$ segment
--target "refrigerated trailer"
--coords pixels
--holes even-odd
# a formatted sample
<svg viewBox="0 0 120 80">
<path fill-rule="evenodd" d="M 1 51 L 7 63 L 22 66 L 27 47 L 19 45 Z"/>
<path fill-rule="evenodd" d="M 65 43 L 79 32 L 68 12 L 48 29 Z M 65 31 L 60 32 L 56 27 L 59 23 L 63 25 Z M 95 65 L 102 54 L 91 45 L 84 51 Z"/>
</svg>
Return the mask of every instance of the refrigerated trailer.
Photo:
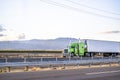
<svg viewBox="0 0 120 80">
<path fill-rule="evenodd" d="M 91 55 L 95 55 L 97 53 L 101 54 L 105 56 L 107 56 L 114 55 L 114 56 L 118 54 L 119 52 L 120 54 L 120 42 L 110 41 L 96 40 L 83 40 L 84 43 L 86 47 L 86 56 L 87 54 Z"/>
<path fill-rule="evenodd" d="M 97 55 L 108 56 L 115 56 L 119 54 L 120 54 L 120 42 L 112 41 L 97 40 L 85 39 L 81 40 L 80 40 L 77 42 L 70 43 L 68 46 L 68 54 L 72 56 L 93 56 Z"/>
<path fill-rule="evenodd" d="M 86 44 L 85 44 L 87 48 L 87 51 L 90 52 L 102 52 L 107 53 L 105 52 L 110 53 L 116 53 L 120 52 L 120 43 L 118 42 L 111 41 L 107 41 L 93 40 L 85 40 L 86 42 Z"/>
</svg>

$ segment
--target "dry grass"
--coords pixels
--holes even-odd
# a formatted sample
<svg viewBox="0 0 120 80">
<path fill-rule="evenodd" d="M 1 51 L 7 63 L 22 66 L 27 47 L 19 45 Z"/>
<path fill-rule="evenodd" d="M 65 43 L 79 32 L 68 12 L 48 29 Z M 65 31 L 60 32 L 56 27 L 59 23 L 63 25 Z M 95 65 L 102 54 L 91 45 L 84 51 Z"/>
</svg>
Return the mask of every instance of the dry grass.
<svg viewBox="0 0 120 80">
<path fill-rule="evenodd" d="M 43 71 L 56 70 L 64 70 L 75 69 L 79 69 L 92 68 L 105 67 L 116 67 L 120 66 L 118 63 L 112 63 L 111 65 L 109 64 L 103 64 L 99 65 L 101 64 L 97 65 L 81 65 L 77 66 L 79 65 L 69 66 L 63 66 L 49 67 L 43 67 L 37 66 L 29 67 L 28 71 Z M 25 67 L 20 67 L 16 68 L 11 68 L 10 72 L 24 72 L 25 71 Z M 4 67 L 2 70 L 1 68 L 2 72 L 6 72 L 6 68 Z"/>
</svg>

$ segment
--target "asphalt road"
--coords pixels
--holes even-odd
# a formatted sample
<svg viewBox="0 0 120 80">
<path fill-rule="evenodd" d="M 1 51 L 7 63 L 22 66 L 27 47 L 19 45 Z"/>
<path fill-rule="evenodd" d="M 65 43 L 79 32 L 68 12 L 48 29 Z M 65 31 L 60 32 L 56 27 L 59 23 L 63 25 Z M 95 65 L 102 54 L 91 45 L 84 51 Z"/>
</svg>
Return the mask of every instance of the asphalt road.
<svg viewBox="0 0 120 80">
<path fill-rule="evenodd" d="M 120 80 L 120 67 L 104 67 L 100 68 L 92 68 L 82 69 L 66 70 L 60 70 L 46 71 L 30 72 L 26 72 L 10 73 L 1 73 L 0 76 L 0 80 Z"/>
</svg>

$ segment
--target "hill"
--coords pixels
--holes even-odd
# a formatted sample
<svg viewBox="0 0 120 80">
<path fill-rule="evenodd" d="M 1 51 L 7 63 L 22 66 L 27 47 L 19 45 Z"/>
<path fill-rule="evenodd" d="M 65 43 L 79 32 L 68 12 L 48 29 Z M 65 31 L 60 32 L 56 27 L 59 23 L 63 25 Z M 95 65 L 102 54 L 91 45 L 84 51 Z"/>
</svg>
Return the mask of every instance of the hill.
<svg viewBox="0 0 120 80">
<path fill-rule="evenodd" d="M 34 50 L 39 49 L 44 50 L 48 49 L 55 50 L 60 50 L 66 48 L 70 41 L 73 42 L 78 40 L 74 38 L 57 38 L 55 39 L 49 39 L 45 40 L 39 39 L 26 40 L 22 41 L 0 41 L 0 50 L 7 50 L 5 49 L 10 50 Z"/>
</svg>

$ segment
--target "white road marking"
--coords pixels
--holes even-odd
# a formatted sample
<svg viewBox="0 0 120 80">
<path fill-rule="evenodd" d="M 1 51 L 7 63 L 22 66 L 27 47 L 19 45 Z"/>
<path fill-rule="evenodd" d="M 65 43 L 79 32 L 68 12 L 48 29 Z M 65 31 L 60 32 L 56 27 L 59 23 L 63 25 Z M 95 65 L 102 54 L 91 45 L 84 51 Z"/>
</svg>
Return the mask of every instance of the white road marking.
<svg viewBox="0 0 120 80">
<path fill-rule="evenodd" d="M 111 73 L 113 73 L 120 72 L 120 70 L 116 70 L 118 71 L 108 71 L 102 72 L 98 72 L 86 73 L 86 75 L 90 75 L 99 74 Z"/>
</svg>

